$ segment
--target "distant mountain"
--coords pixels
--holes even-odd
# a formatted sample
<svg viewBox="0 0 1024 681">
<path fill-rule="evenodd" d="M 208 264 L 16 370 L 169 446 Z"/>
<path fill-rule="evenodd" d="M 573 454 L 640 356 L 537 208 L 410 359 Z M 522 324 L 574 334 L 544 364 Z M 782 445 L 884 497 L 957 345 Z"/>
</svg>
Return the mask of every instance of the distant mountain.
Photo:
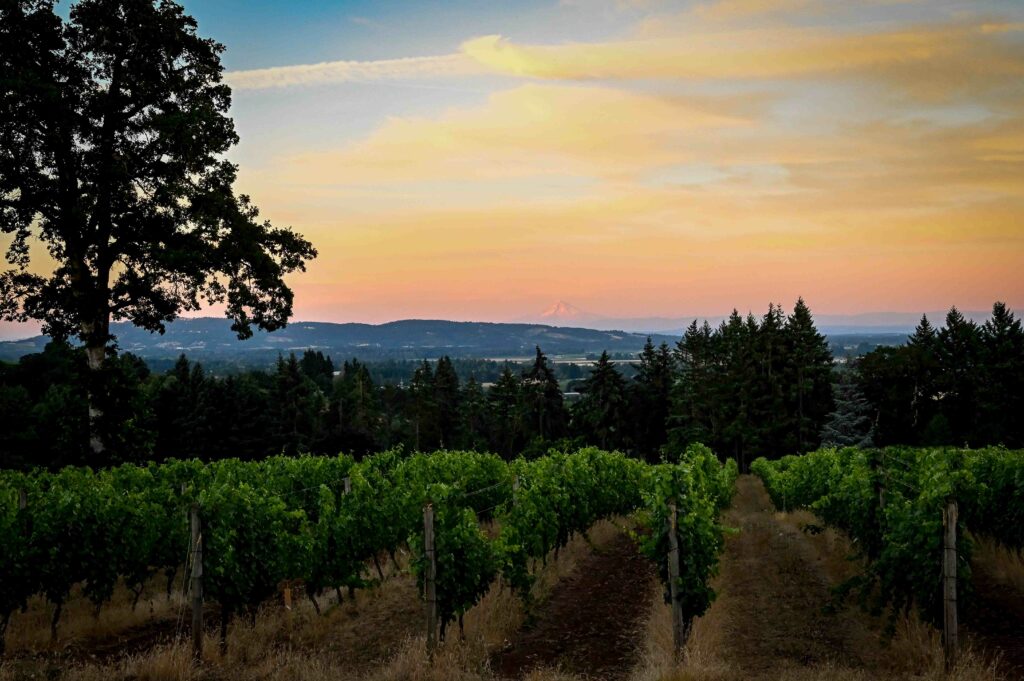
<svg viewBox="0 0 1024 681">
<path fill-rule="evenodd" d="M 911 312 L 874 312 L 855 314 L 814 314 L 815 323 L 819 331 L 828 335 L 841 334 L 845 335 L 868 334 L 911 334 L 921 317 L 921 313 Z M 640 334 L 650 333 L 680 336 L 694 320 L 700 325 L 706 320 L 714 327 L 726 319 L 727 315 L 671 317 L 605 317 L 588 314 L 585 318 L 577 321 L 597 330 L 617 329 Z M 965 317 L 981 324 L 991 316 L 989 311 L 962 311 Z M 928 311 L 927 316 L 936 327 L 942 326 L 946 311 Z M 761 317 L 763 311 L 754 311 L 755 316 Z"/>
<path fill-rule="evenodd" d="M 439 320 L 406 320 L 377 325 L 353 323 L 295 322 L 274 333 L 257 332 L 250 340 L 239 341 L 232 331 L 228 320 L 213 318 L 179 319 L 168 325 L 165 335 L 152 334 L 126 323 L 111 325 L 120 349 L 150 360 L 168 360 L 184 353 L 196 360 L 215 360 L 254 366 L 269 364 L 279 355 L 311 348 L 321 350 L 338 360 L 355 356 L 365 360 L 434 358 L 443 355 L 498 358 L 531 356 L 538 344 L 548 355 L 581 355 L 608 352 L 634 353 L 642 349 L 647 336 L 628 332 L 533 324 L 458 322 Z M 23 355 L 41 351 L 48 340 L 44 335 L 25 340 L 0 342 L 0 360 L 12 361 Z M 674 342 L 676 338 L 655 336 L 655 342 Z"/>
<path fill-rule="evenodd" d="M 296 322 L 274 333 L 257 332 L 253 338 L 239 342 L 226 319 L 212 318 L 181 319 L 168 325 L 165 335 L 152 334 L 125 323 L 111 325 L 120 349 L 163 364 L 183 353 L 194 359 L 240 366 L 267 366 L 280 355 L 312 348 L 323 350 L 337 360 L 355 356 L 367 360 L 436 358 L 445 354 L 455 357 L 497 358 L 530 357 L 538 344 L 549 355 L 579 356 L 597 354 L 604 350 L 614 353 L 637 353 L 649 334 L 656 344 L 666 342 L 672 347 L 693 320 L 703 323 L 704 317 L 662 318 L 611 318 L 594 316 L 560 300 L 541 314 L 549 323 L 495 323 L 434 320 L 405 320 L 376 325 L 356 323 Z M 828 336 L 836 356 L 860 354 L 878 346 L 902 343 L 920 319 L 920 314 L 891 312 L 848 315 L 814 315 L 818 329 Z M 21 340 L 0 342 L 0 360 L 13 361 L 22 356 L 42 350 L 48 340 L 44 335 Z M 968 310 L 965 316 L 979 323 L 987 320 L 989 313 Z M 928 312 L 928 316 L 936 327 L 943 325 L 945 312 Z M 707 317 L 710 324 L 717 326 L 725 317 Z"/>
<path fill-rule="evenodd" d="M 557 301 L 541 313 L 540 320 L 546 323 L 550 323 L 570 321 L 579 322 L 594 317 L 579 308 L 563 301 Z"/>
</svg>

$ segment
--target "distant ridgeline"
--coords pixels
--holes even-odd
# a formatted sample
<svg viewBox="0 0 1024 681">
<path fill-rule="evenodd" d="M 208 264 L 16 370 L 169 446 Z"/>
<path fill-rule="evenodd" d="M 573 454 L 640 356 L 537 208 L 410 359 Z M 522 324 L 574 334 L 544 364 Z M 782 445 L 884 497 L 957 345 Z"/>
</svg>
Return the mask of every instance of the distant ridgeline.
<svg viewBox="0 0 1024 681">
<path fill-rule="evenodd" d="M 681 334 L 650 334 L 519 323 L 460 322 L 437 320 L 406 320 L 377 325 L 353 323 L 295 322 L 274 333 L 256 332 L 253 338 L 241 342 L 231 330 L 229 320 L 217 318 L 178 319 L 168 325 L 165 335 L 153 334 L 126 323 L 112 324 L 112 333 L 117 336 L 120 352 L 129 352 L 143 359 L 155 370 L 166 370 L 183 354 L 216 370 L 272 367 L 279 356 L 308 349 L 319 350 L 337 359 L 356 357 L 363 361 L 436 359 L 442 356 L 474 358 L 531 358 L 538 344 L 550 355 L 596 356 L 606 350 L 613 356 L 634 355 L 642 349 L 648 334 L 656 345 L 665 342 L 671 346 L 680 340 Z M 897 345 L 906 341 L 908 333 L 880 332 L 827 334 L 833 354 L 838 358 L 862 355 L 880 346 Z M 49 340 L 45 335 L 23 340 L 0 342 L 0 361 L 13 362 L 26 355 L 41 352 Z"/>
<path fill-rule="evenodd" d="M 752 458 L 810 451 L 824 444 L 861 446 L 907 444 L 1024 447 L 1024 327 L 1006 306 L 997 302 L 989 319 L 980 325 L 952 308 L 940 327 L 923 318 L 907 343 L 877 348 L 847 362 L 817 329 L 807 306 L 799 299 L 790 314 L 773 304 L 763 316 L 733 314 L 718 325 L 692 323 L 680 337 L 651 338 L 635 334 L 521 324 L 483 324 L 421 321 L 372 326 L 295 323 L 284 334 L 262 335 L 248 342 L 269 357 L 269 367 L 241 368 L 200 352 L 239 347 L 224 323 L 200 319 L 176 323 L 163 339 L 123 327 L 116 329 L 123 352 L 109 358 L 103 371 L 107 388 L 92 395 L 99 417 L 94 424 L 107 444 L 103 459 L 89 450 L 88 373 L 83 350 L 53 342 L 0 368 L 0 468 L 114 463 L 198 457 L 207 460 L 301 452 L 367 454 L 397 447 L 422 451 L 444 448 L 487 450 L 507 457 L 542 454 L 554 443 L 616 450 L 653 461 L 700 441 L 745 469 Z M 165 342 L 160 359 L 147 359 L 139 340 Z M 366 359 L 368 353 L 389 350 L 421 359 Z M 326 330 L 346 329 L 345 345 L 335 346 Z"/>
<path fill-rule="evenodd" d="M 166 360 L 172 364 L 183 352 L 192 360 L 233 364 L 243 367 L 272 367 L 279 355 L 314 348 L 339 359 L 357 357 L 364 361 L 392 359 L 435 359 L 442 356 L 488 358 L 532 358 L 536 345 L 552 355 L 598 355 L 603 351 L 634 354 L 642 350 L 647 334 L 516 323 L 461 322 L 438 320 L 406 320 L 377 325 L 354 323 L 294 322 L 281 330 L 271 333 L 257 331 L 251 339 L 240 341 L 232 331 L 228 320 L 216 318 L 178 319 L 169 325 L 164 335 L 153 334 L 126 323 L 112 324 L 111 332 L 116 336 L 120 352 L 130 352 L 151 363 Z M 25 340 L 0 343 L 0 361 L 13 361 L 25 355 L 42 351 L 49 339 L 44 335 Z M 674 343 L 678 337 L 652 334 L 652 341 Z"/>
</svg>

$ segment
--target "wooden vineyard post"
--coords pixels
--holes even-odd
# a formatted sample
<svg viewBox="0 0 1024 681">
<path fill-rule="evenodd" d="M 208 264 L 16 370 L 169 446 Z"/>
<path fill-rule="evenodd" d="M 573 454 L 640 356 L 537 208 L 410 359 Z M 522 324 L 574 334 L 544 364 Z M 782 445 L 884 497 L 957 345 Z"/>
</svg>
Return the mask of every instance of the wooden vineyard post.
<svg viewBox="0 0 1024 681">
<path fill-rule="evenodd" d="M 25 489 L 19 489 L 18 504 L 18 509 L 23 510 L 27 508 L 27 493 Z"/>
<path fill-rule="evenodd" d="M 427 561 L 427 567 L 425 580 L 426 602 L 427 636 L 427 649 L 428 655 L 432 660 L 437 644 L 437 606 L 436 583 L 436 560 L 434 534 L 434 510 L 431 503 L 427 503 L 424 509 L 424 548 Z"/>
<path fill-rule="evenodd" d="M 203 598 L 202 581 L 203 567 L 202 544 L 202 530 L 198 504 L 193 504 L 190 513 L 192 560 L 191 585 L 192 627 L 192 645 L 194 657 L 198 660 L 202 659 L 203 636 L 204 632 L 203 619 Z"/>
<path fill-rule="evenodd" d="M 881 539 L 884 535 L 885 521 L 884 511 L 886 503 L 885 494 L 885 488 L 883 484 L 883 475 L 885 468 L 882 458 L 883 454 L 881 449 L 868 452 L 868 463 L 870 471 L 870 480 L 877 503 L 870 508 L 870 523 L 876 528 L 878 541 L 869 541 L 866 546 L 869 561 L 877 559 L 882 549 L 882 543 Z"/>
<path fill-rule="evenodd" d="M 347 496 L 347 495 L 351 493 L 351 478 L 347 476 L 343 478 L 343 494 Z"/>
<path fill-rule="evenodd" d="M 949 500 L 943 512 L 944 542 L 943 569 L 943 594 L 944 618 L 943 637 L 947 670 L 955 666 L 958 649 L 957 579 L 957 533 L 958 509 L 956 500 Z"/>
<path fill-rule="evenodd" d="M 517 498 L 517 494 L 520 489 L 520 478 L 517 474 L 513 480 L 513 490 L 512 505 L 517 507 L 518 503 Z"/>
<path fill-rule="evenodd" d="M 871 470 L 871 479 L 878 501 L 878 509 L 881 510 L 885 508 L 885 491 L 882 482 L 882 462 L 880 461 L 881 451 L 874 451 L 869 454 L 869 466 Z"/>
<path fill-rule="evenodd" d="M 681 603 L 678 592 L 678 584 L 680 573 L 680 559 L 677 532 L 678 523 L 677 506 L 674 501 L 669 503 L 668 528 L 669 547 L 668 560 L 669 592 L 671 604 L 671 611 L 674 652 L 682 650 L 684 643 L 684 627 Z"/>
</svg>

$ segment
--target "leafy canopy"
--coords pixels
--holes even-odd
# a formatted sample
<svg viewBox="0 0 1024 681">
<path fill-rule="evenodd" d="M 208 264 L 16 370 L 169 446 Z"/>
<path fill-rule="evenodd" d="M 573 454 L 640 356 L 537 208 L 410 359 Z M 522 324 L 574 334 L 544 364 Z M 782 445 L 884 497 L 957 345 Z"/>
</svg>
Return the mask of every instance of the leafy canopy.
<svg viewBox="0 0 1024 681">
<path fill-rule="evenodd" d="M 0 233 L 11 236 L 6 258 L 10 268 L 0 273 L 0 318 L 21 321 L 32 318 L 44 321 L 44 332 L 60 339 L 77 334 L 91 347 L 103 347 L 109 340 L 109 319 L 126 320 L 152 331 L 160 331 L 182 311 L 199 309 L 202 303 L 223 304 L 239 337 L 251 337 L 253 324 L 270 331 L 283 325 L 291 313 L 293 295 L 282 279 L 317 254 L 311 244 L 293 231 L 264 222 L 248 197 L 232 191 L 238 168 L 222 157 L 238 140 L 229 112 L 231 90 L 222 82 L 221 45 L 197 34 L 197 24 L 178 4 L 165 0 L 81 0 L 72 6 L 66 21 L 55 13 L 53 0 L 5 0 L 0 3 Z M 54 264 L 48 275 L 34 252 L 42 246 Z"/>
</svg>

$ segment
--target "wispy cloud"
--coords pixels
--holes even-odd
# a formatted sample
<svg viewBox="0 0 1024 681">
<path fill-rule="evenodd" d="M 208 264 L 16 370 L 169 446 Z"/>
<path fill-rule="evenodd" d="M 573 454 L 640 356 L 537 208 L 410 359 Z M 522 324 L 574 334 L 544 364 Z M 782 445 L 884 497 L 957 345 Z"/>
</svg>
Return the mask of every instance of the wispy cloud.
<svg viewBox="0 0 1024 681">
<path fill-rule="evenodd" d="M 318 85 L 349 82 L 465 76 L 485 72 L 486 68 L 463 54 L 444 55 L 365 61 L 347 60 L 229 72 L 225 75 L 225 80 L 234 90 L 249 90 L 306 85 Z"/>
<path fill-rule="evenodd" d="M 834 18 L 854 5 L 836 0 L 709 0 L 670 15 L 658 9 L 609 40 L 542 44 L 492 35 L 468 39 L 454 55 L 369 62 L 345 62 L 230 74 L 232 85 L 247 88 L 364 80 L 455 88 L 464 74 L 495 74 L 489 94 L 414 114 L 388 116 L 359 138 L 290 151 L 263 167 L 243 166 L 241 181 L 280 220 L 296 224 L 321 247 L 321 256 L 297 287 L 304 299 L 370 316 L 475 314 L 512 297 L 544 300 L 553 290 L 582 304 L 628 313 L 659 300 L 659 313 L 752 306 L 805 293 L 822 307 L 878 306 L 926 309 L 945 304 L 984 305 L 996 297 L 1024 302 L 1019 266 L 1024 250 L 1024 28 L 1018 15 L 987 11 L 931 12 L 932 0 L 850 24 Z M 854 9 L 887 12 L 897 0 L 861 0 Z"/>
<path fill-rule="evenodd" d="M 464 53 L 490 70 L 515 76 L 565 80 L 612 79 L 760 80 L 864 75 L 883 80 L 901 80 L 909 88 L 957 82 L 946 79 L 949 73 L 975 76 L 984 80 L 1024 77 L 1024 41 L 1006 39 L 1006 35 L 1020 32 L 1016 24 L 989 23 L 979 24 L 948 24 L 889 31 L 843 31 L 832 28 L 777 27 L 689 34 L 675 31 L 665 36 L 629 41 L 551 45 L 517 44 L 497 34 L 468 40 L 461 46 Z"/>
<path fill-rule="evenodd" d="M 451 111 L 436 118 L 391 118 L 369 137 L 342 150 L 302 154 L 291 159 L 289 169 L 300 175 L 295 179 L 305 185 L 316 177 L 329 184 L 370 182 L 387 183 L 416 181 L 461 180 L 567 175 L 616 178 L 629 176 L 658 163 L 672 163 L 684 152 L 687 136 L 749 125 L 751 117 L 764 106 L 757 97 L 681 97 L 625 92 L 614 88 L 529 84 L 492 94 L 481 106 Z"/>
</svg>

